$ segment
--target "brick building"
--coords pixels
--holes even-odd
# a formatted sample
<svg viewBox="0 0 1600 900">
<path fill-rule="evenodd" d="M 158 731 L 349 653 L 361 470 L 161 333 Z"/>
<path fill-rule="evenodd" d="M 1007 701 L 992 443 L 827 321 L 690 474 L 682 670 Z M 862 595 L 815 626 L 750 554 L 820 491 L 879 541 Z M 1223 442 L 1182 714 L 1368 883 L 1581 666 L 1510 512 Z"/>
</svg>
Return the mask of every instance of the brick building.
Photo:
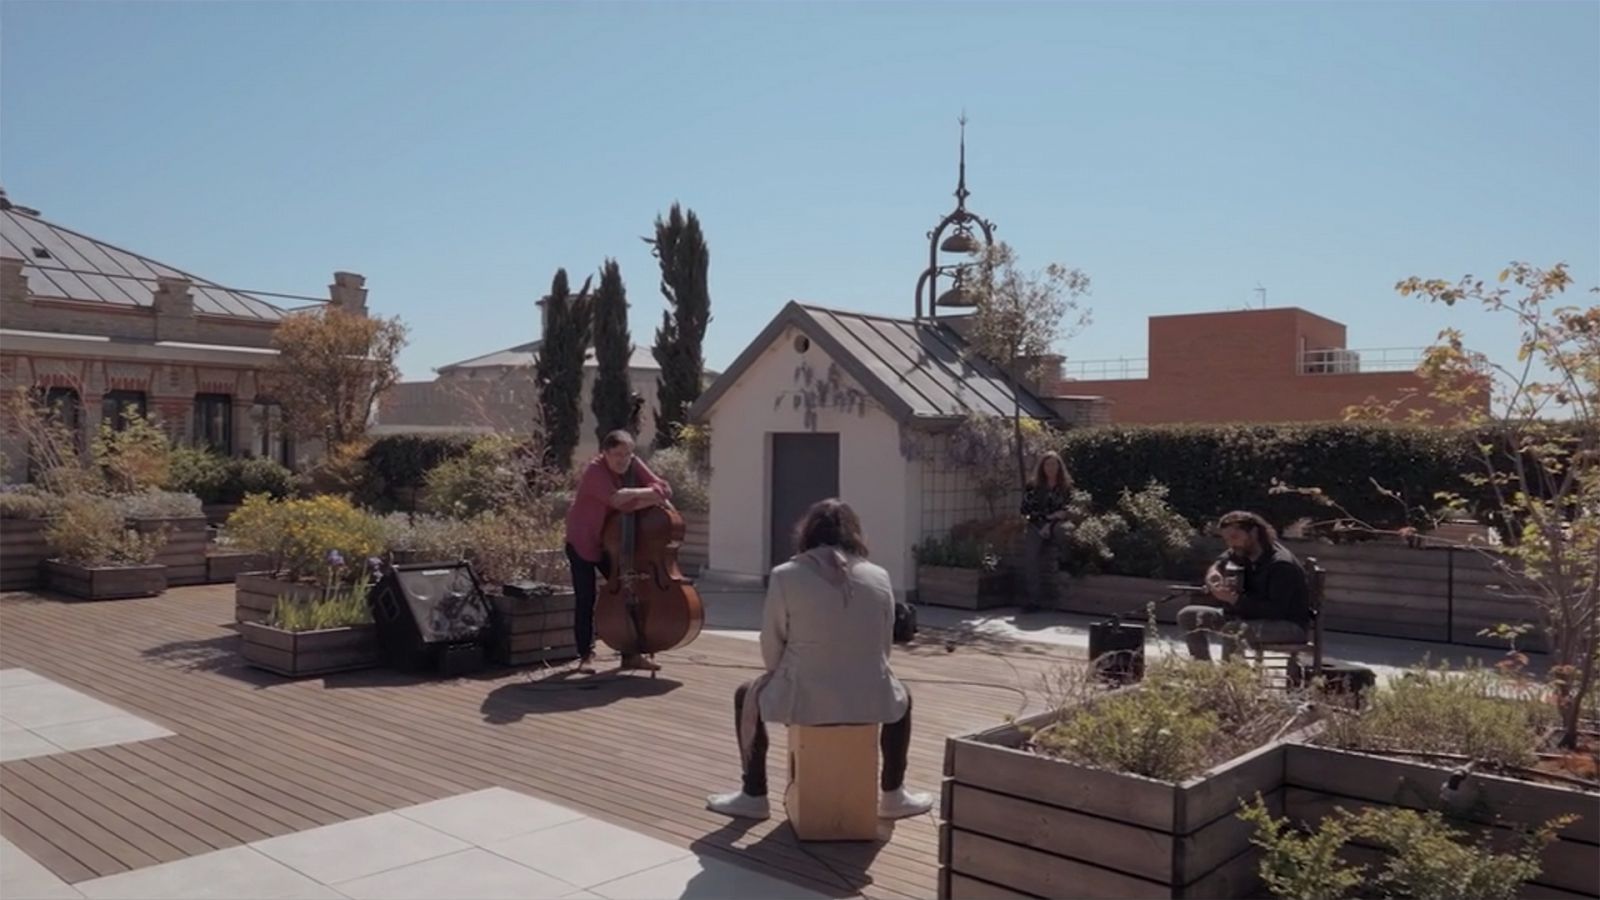
<svg viewBox="0 0 1600 900">
<path fill-rule="evenodd" d="M 271 342 L 275 326 L 292 312 L 256 295 L 228 288 L 43 219 L 38 212 L 12 203 L 0 192 L 0 386 L 8 396 L 19 388 L 32 389 L 58 409 L 86 442 L 104 422 L 117 422 L 125 409 L 137 410 L 158 421 L 175 441 L 211 447 L 224 454 L 264 456 L 290 465 L 316 451 L 312 446 L 295 447 L 284 431 L 280 410 L 266 392 L 263 373 L 277 358 Z M 367 293 L 361 275 L 338 271 L 329 290 L 332 305 L 365 314 Z M 0 422 L 0 447 L 6 455 L 8 481 L 25 478 L 27 453 L 13 422 Z"/>
<path fill-rule="evenodd" d="M 538 390 L 534 369 L 542 341 L 535 340 L 437 368 L 435 380 L 399 383 L 380 399 L 373 434 L 479 433 L 526 434 L 531 430 L 537 418 Z M 660 370 L 649 347 L 636 345 L 628 363 L 631 392 L 643 401 L 639 445 L 651 446 L 655 435 L 655 416 Z M 598 366 L 592 346 L 586 354 L 580 403 L 582 418 L 574 458 L 581 460 L 598 452 L 597 419 L 590 407 Z M 547 330 L 546 299 L 540 299 L 541 331 Z M 719 373 L 706 369 L 704 378 L 707 385 Z"/>
<path fill-rule="evenodd" d="M 1347 347 L 1345 325 L 1298 308 L 1281 308 L 1160 316 L 1148 319 L 1148 359 L 1074 361 L 1064 366 L 1052 385 L 1042 386 L 1044 395 L 1087 395 L 1105 398 L 1109 420 L 1119 424 L 1323 421 L 1341 419 L 1344 408 L 1372 399 L 1393 400 L 1412 390 L 1426 396 L 1427 386 L 1415 372 L 1423 352 L 1419 347 L 1353 351 Z"/>
</svg>

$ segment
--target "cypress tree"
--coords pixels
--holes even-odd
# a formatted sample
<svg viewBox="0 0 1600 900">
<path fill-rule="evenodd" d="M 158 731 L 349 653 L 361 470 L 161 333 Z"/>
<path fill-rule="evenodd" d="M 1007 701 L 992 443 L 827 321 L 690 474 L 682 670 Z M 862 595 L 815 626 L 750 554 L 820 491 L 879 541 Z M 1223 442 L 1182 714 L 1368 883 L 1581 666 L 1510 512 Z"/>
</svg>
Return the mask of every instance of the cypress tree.
<svg viewBox="0 0 1600 900">
<path fill-rule="evenodd" d="M 588 280 L 578 295 L 571 295 L 566 271 L 559 268 L 554 277 L 549 295 L 544 300 L 544 331 L 536 364 L 540 411 L 547 463 L 564 471 L 570 470 L 574 451 L 579 441 L 582 417 L 581 400 L 584 374 L 583 370 L 592 330 Z"/>
<path fill-rule="evenodd" d="M 597 369 L 590 406 L 595 414 L 597 441 L 612 430 L 628 428 L 632 410 L 629 365 L 633 351 L 628 322 L 626 292 L 617 261 L 608 258 L 602 269 L 599 284 L 593 299 L 593 338 Z"/>
<path fill-rule="evenodd" d="M 710 317 L 710 300 L 708 286 L 709 252 L 697 215 L 674 202 L 667 218 L 656 217 L 654 239 L 647 238 L 659 263 L 661 273 L 660 290 L 667 304 L 652 352 L 659 368 L 655 445 L 659 448 L 675 444 L 679 426 L 686 423 L 688 410 L 701 394 L 704 368 L 703 340 Z"/>
</svg>

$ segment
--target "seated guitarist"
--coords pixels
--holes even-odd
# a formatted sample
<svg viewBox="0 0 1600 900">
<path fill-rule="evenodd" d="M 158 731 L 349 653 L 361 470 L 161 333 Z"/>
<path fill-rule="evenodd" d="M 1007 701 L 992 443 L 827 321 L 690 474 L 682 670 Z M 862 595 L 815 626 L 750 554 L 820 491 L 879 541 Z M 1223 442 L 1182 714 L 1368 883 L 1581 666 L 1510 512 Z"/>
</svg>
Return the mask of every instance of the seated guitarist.
<svg viewBox="0 0 1600 900">
<path fill-rule="evenodd" d="M 597 579 L 603 568 L 609 568 L 605 555 L 603 536 L 609 510 L 631 512 L 668 503 L 672 493 L 670 485 L 654 473 L 634 455 L 635 441 L 629 431 L 617 430 L 606 435 L 600 445 L 601 452 L 585 466 L 566 519 L 566 550 L 575 596 L 575 637 L 579 655 L 578 672 L 593 672 L 594 612 L 597 594 Z M 623 668 L 657 670 L 659 665 L 639 654 L 629 654 L 622 659 Z M 634 471 L 634 482 L 642 487 L 623 488 L 624 479 L 631 467 Z"/>
</svg>

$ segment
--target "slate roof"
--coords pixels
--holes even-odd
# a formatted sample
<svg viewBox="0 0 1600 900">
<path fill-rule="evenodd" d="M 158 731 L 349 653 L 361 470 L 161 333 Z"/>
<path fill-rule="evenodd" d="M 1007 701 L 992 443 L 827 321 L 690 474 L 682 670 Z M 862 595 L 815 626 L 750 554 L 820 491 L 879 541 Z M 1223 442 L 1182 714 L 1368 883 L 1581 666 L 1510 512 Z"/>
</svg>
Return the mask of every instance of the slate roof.
<svg viewBox="0 0 1600 900">
<path fill-rule="evenodd" d="M 467 369 L 533 366 L 542 341 L 533 341 L 440 367 L 434 371 L 442 374 L 447 372 Z M 649 347 L 636 345 L 630 360 L 630 368 L 652 370 L 660 369 Z M 595 365 L 595 353 L 591 346 L 586 355 L 585 366 Z"/>
<path fill-rule="evenodd" d="M 0 254 L 21 259 L 33 295 L 124 306 L 151 307 L 159 275 L 191 280 L 196 311 L 202 314 L 271 321 L 279 320 L 286 314 L 283 309 L 259 297 L 223 287 L 211 281 L 44 220 L 25 208 L 9 206 L 0 211 Z"/>
<path fill-rule="evenodd" d="M 958 419 L 970 413 L 1011 416 L 1015 397 L 1025 417 L 1055 419 L 1053 409 L 986 360 L 969 354 L 967 342 L 951 327 L 940 322 L 886 317 L 789 302 L 689 411 L 692 420 L 703 421 L 717 402 L 771 343 L 792 326 L 805 334 L 900 422 L 934 423 Z"/>
</svg>

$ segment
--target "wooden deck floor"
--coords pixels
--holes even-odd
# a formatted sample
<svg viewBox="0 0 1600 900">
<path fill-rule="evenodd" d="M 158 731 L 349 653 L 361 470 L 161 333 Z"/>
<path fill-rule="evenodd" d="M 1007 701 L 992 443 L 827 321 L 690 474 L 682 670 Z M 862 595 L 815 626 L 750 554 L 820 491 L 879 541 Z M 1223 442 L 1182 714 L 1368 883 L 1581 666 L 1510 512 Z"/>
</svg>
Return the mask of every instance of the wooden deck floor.
<svg viewBox="0 0 1600 900">
<path fill-rule="evenodd" d="M 529 683 L 552 673 L 504 670 L 458 680 L 421 680 L 381 670 L 293 681 L 244 667 L 236 655 L 231 586 L 176 589 L 155 599 L 83 604 L 30 594 L 0 596 L 0 667 L 24 667 L 167 727 L 176 737 L 10 762 L 0 768 L 0 833 L 70 883 L 498 785 L 529 793 L 706 854 L 743 864 L 833 896 L 930 897 L 936 892 L 937 830 L 933 816 L 899 822 L 880 844 L 799 845 L 784 823 L 779 803 L 772 820 L 749 827 L 703 810 L 705 794 L 738 786 L 731 693 L 760 663 L 754 642 L 708 631 L 686 650 L 662 656 L 665 669 L 657 680 L 626 675 L 583 690 L 557 680 Z M 961 643 L 963 636 L 925 632 L 916 646 L 896 649 L 895 667 L 917 699 L 909 783 L 937 791 L 945 736 L 997 723 L 1027 702 L 1038 708 L 1040 675 L 1068 657 L 1033 644 Z M 777 728 L 771 759 L 773 797 L 780 798 L 785 782 L 783 729 Z M 944 638 L 961 641 L 947 653 Z"/>
</svg>

